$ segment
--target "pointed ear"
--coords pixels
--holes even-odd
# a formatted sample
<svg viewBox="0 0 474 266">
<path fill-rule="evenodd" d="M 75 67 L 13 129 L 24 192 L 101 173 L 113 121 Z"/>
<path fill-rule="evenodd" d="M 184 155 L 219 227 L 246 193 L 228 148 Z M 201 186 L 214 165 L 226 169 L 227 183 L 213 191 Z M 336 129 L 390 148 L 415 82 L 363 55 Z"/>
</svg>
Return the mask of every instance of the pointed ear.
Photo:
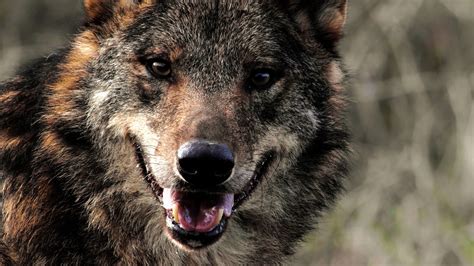
<svg viewBox="0 0 474 266">
<path fill-rule="evenodd" d="M 157 0 L 84 0 L 84 7 L 86 15 L 86 19 L 87 23 L 92 24 L 100 24 L 113 16 L 117 9 L 121 8 L 124 9 L 132 9 L 138 6 L 145 5 L 150 5 L 154 4 Z"/>
<path fill-rule="evenodd" d="M 334 47 L 343 36 L 343 28 L 345 24 L 347 16 L 347 0 L 278 0 L 283 5 L 281 5 L 293 18 L 298 24 L 301 32 L 307 37 L 315 37 L 321 40 L 327 44 Z"/>
</svg>

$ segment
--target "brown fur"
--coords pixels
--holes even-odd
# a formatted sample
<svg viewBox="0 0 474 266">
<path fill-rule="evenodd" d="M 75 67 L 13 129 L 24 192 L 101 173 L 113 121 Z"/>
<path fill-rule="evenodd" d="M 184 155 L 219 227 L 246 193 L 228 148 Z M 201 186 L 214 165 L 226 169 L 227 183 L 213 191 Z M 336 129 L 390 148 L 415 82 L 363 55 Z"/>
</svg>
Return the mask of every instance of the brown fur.
<svg viewBox="0 0 474 266">
<path fill-rule="evenodd" d="M 345 76 L 336 48 L 341 37 L 347 9 L 344 0 L 307 1 L 303 0 L 259 1 L 134 1 L 130 0 L 112 1 L 85 0 L 86 17 L 84 26 L 66 49 L 40 61 L 0 86 L 0 169 L 5 175 L 3 207 L 4 218 L 3 239 L 0 249 L 0 263 L 37 264 L 95 264 L 144 265 L 169 264 L 244 264 L 281 263 L 291 255 L 304 234 L 311 230 L 318 218 L 333 202 L 341 190 L 344 177 L 347 171 L 348 135 L 344 120 L 346 105 L 344 94 Z M 180 146 L 195 138 L 227 144 L 235 154 L 236 164 L 232 179 L 220 186 L 211 188 L 205 193 L 240 193 L 252 182 L 259 183 L 249 197 L 235 210 L 220 241 L 201 250 L 193 250 L 173 238 L 165 222 L 165 214 L 155 189 L 168 187 L 194 192 L 200 190 L 181 180 L 175 171 L 176 153 Z M 275 68 L 279 75 L 268 89 L 256 89 L 248 85 L 248 71 L 261 66 Z M 146 66 L 148 59 L 165 54 L 176 69 L 172 78 L 165 80 L 153 77 Z M 144 170 L 137 157 L 136 145 L 141 145 L 147 160 Z M 252 180 L 260 166 L 267 163 L 260 179 Z M 272 160 L 262 160 L 270 153 Z"/>
</svg>

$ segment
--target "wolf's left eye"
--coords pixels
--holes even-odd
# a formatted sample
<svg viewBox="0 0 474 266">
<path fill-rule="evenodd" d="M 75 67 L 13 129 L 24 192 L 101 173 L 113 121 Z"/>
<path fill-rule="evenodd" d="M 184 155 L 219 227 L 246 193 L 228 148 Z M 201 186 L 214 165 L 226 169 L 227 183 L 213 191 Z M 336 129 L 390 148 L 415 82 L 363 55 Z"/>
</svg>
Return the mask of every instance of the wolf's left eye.
<svg viewBox="0 0 474 266">
<path fill-rule="evenodd" d="M 148 71 L 154 76 L 157 78 L 165 79 L 170 77 L 172 73 L 172 69 L 171 64 L 170 62 L 162 59 L 155 59 L 147 61 L 147 65 Z"/>
<path fill-rule="evenodd" d="M 273 71 L 272 70 L 264 69 L 260 69 L 252 72 L 251 77 L 250 75 L 249 85 L 251 89 L 257 89 L 261 90 L 264 89 L 268 89 L 275 81 L 275 75 Z"/>
</svg>

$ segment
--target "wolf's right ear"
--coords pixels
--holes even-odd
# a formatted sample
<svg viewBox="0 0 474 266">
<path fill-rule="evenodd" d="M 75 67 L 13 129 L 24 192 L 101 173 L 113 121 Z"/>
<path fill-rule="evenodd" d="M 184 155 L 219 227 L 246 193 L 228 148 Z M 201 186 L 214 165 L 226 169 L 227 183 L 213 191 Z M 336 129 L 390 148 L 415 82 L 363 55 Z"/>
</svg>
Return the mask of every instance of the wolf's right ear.
<svg viewBox="0 0 474 266">
<path fill-rule="evenodd" d="M 335 46 L 342 37 L 343 33 L 343 28 L 345 24 L 347 16 L 347 0 L 278 0 L 278 2 L 285 11 L 290 14 L 298 25 L 301 33 L 308 37 L 312 37 L 314 36 L 331 46 Z"/>
<path fill-rule="evenodd" d="M 92 24 L 100 24 L 105 21 L 112 17 L 116 11 L 120 8 L 125 9 L 133 9 L 143 5 L 150 5 L 154 4 L 157 0 L 84 0 L 84 8 L 86 15 L 86 19 L 87 23 Z"/>
</svg>

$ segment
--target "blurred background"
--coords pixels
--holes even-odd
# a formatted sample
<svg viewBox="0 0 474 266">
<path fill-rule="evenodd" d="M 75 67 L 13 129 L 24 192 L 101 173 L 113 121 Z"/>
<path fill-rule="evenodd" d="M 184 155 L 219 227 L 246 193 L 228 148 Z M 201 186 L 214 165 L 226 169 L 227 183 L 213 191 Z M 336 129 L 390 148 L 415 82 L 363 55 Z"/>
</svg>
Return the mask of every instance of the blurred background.
<svg viewBox="0 0 474 266">
<path fill-rule="evenodd" d="M 341 45 L 341 51 L 352 77 L 352 85 L 348 90 L 353 102 L 349 115 L 349 122 L 353 131 L 355 160 L 352 173 L 347 183 L 347 192 L 334 210 L 325 217 L 317 231 L 308 237 L 291 264 L 301 265 L 474 265 L 474 0 L 349 0 L 350 7 L 345 39 Z M 0 0 L 0 81 L 11 77 L 20 65 L 34 58 L 47 55 L 68 41 L 81 21 L 82 0 Z"/>
</svg>

